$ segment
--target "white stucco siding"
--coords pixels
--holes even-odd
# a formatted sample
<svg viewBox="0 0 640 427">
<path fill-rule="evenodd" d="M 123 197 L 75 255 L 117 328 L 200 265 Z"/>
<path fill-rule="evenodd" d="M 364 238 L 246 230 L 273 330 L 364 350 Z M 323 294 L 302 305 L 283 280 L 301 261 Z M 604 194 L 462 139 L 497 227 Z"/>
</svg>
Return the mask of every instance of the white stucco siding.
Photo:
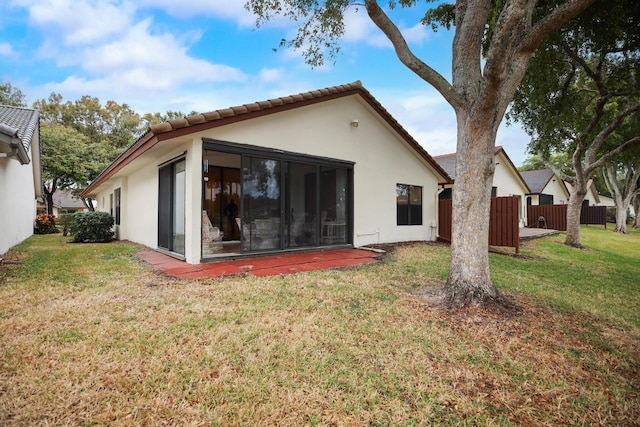
<svg viewBox="0 0 640 427">
<path fill-rule="evenodd" d="M 9 158 L 0 158 L 0 255 L 6 252 L 15 245 L 21 242 L 33 234 L 33 229 L 36 212 L 36 206 L 34 186 L 34 176 L 32 163 L 22 165 L 17 160 Z"/>
<path fill-rule="evenodd" d="M 438 188 L 438 179 L 427 162 L 421 157 L 365 102 L 355 95 L 285 111 L 185 135 L 162 141 L 126 166 L 98 188 L 99 209 L 109 211 L 109 197 L 119 185 L 122 189 L 122 223 L 119 237 L 151 247 L 157 248 L 158 210 L 158 166 L 186 152 L 186 182 L 187 188 L 185 220 L 185 257 L 188 263 L 200 263 L 202 191 L 202 140 L 208 139 L 280 150 L 295 153 L 341 160 L 354 163 L 354 220 L 353 241 L 355 246 L 377 243 L 436 239 L 436 229 L 431 227 L 436 218 L 435 194 Z M 396 189 L 397 183 L 423 187 L 423 224 L 419 226 L 397 226 Z M 352 120 L 358 120 L 358 127 L 351 126 Z"/>
<path fill-rule="evenodd" d="M 436 239 L 435 230 L 431 230 L 431 223 L 436 219 L 434 194 L 437 190 L 437 179 L 426 164 L 386 123 L 381 121 L 368 105 L 353 97 L 348 97 L 296 109 L 210 130 L 197 135 L 197 137 L 265 147 L 287 151 L 354 162 L 354 246 L 376 243 Z M 423 226 L 397 226 L 396 197 L 396 187 L 397 183 L 423 186 Z M 358 127 L 352 126 L 352 120 L 358 120 Z"/>
<path fill-rule="evenodd" d="M 568 201 L 568 195 L 563 191 L 562 186 L 563 185 L 558 179 L 554 177 L 547 184 L 544 188 L 542 192 L 543 194 L 552 195 L 554 204 L 566 204 Z"/>
</svg>

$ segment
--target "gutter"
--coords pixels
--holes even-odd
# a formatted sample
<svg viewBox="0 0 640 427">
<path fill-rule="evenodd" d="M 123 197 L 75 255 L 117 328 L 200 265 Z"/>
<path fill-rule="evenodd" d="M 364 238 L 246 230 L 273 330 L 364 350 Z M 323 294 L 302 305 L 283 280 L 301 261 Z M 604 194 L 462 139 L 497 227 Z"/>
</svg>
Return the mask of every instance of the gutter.
<svg viewBox="0 0 640 427">
<path fill-rule="evenodd" d="M 24 165 L 30 163 L 29 157 L 21 140 L 18 136 L 18 130 L 4 124 L 0 123 L 0 144 L 8 148 L 9 152 L 0 152 L 0 158 L 14 158 Z"/>
</svg>

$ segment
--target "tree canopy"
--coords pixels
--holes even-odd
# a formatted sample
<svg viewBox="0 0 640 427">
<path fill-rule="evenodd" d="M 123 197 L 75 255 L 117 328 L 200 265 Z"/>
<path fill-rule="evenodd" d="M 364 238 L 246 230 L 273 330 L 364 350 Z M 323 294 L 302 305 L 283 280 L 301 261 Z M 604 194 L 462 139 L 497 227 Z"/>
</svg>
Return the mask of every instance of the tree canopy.
<svg viewBox="0 0 640 427">
<path fill-rule="evenodd" d="M 10 82 L 0 83 L 0 105 L 14 106 L 17 107 L 26 107 L 25 95 L 20 89 L 13 87 Z"/>
<path fill-rule="evenodd" d="M 579 227 L 580 208 L 587 191 L 588 180 L 606 163 L 614 161 L 621 153 L 640 142 L 640 135 L 629 127 L 640 120 L 640 87 L 637 72 L 640 67 L 640 3 L 633 0 L 600 1 L 566 26 L 550 35 L 535 54 L 514 98 L 509 117 L 519 121 L 532 139 L 528 151 L 537 154 L 564 180 L 574 185 L 568 209 L 566 244 L 580 247 Z M 572 171 L 564 170 L 550 162 L 552 155 L 566 153 L 571 160 Z"/>
</svg>

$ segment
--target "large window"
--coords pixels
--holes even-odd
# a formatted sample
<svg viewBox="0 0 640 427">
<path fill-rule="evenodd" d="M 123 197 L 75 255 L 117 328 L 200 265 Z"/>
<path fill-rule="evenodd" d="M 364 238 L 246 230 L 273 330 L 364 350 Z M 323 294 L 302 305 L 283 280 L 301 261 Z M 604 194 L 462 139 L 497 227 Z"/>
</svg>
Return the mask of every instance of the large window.
<svg viewBox="0 0 640 427">
<path fill-rule="evenodd" d="M 422 225 L 422 187 L 404 184 L 397 184 L 396 188 L 397 208 L 397 225 Z"/>
</svg>

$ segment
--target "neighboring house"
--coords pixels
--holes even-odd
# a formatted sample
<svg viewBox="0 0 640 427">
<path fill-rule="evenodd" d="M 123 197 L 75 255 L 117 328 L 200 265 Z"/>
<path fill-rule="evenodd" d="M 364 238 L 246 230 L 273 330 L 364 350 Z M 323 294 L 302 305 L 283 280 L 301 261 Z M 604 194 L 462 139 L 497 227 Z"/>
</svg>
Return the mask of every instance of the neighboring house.
<svg viewBox="0 0 640 427">
<path fill-rule="evenodd" d="M 348 84 L 196 115 L 153 126 L 99 175 L 81 196 L 96 198 L 98 210 L 113 213 L 119 238 L 139 243 L 193 263 L 212 257 L 250 254 L 420 240 L 436 240 L 437 188 L 450 180 L 447 174 L 430 156 L 359 82 Z M 223 241 L 218 241 L 218 230 L 224 233 Z"/>
<path fill-rule="evenodd" d="M 600 200 L 600 196 L 597 191 L 594 181 L 590 178 L 587 183 L 587 193 L 584 198 L 582 204 L 584 206 L 598 206 L 602 205 Z M 565 182 L 565 185 L 570 194 L 573 187 L 571 183 Z"/>
<path fill-rule="evenodd" d="M 568 202 L 570 194 L 564 182 L 550 169 L 542 169 L 544 170 L 522 171 L 520 173 L 530 189 L 530 193 L 526 195 L 526 205 L 565 204 Z"/>
<path fill-rule="evenodd" d="M 616 207 L 614 199 L 610 196 L 604 195 L 602 194 L 598 194 L 599 201 L 598 206 L 614 207 L 615 208 Z M 634 211 L 633 203 L 630 203 L 628 210 L 629 214 L 634 217 L 635 217 L 635 209 Z"/>
<path fill-rule="evenodd" d="M 73 195 L 72 191 L 58 189 L 53 195 L 53 207 L 52 211 L 54 216 L 58 217 L 61 210 L 63 210 L 67 213 L 86 212 L 88 208 L 80 197 Z M 46 203 L 40 203 L 38 206 L 38 211 L 45 213 L 47 212 Z"/>
<path fill-rule="evenodd" d="M 519 224 L 523 227 L 526 223 L 526 204 L 525 195 L 530 193 L 530 189 L 504 150 L 501 146 L 495 147 L 495 170 L 493 180 L 492 197 L 513 196 L 517 196 L 520 198 L 519 209 Z M 452 196 L 452 189 L 455 182 L 455 174 L 456 154 L 452 153 L 433 157 L 448 174 L 452 178 L 453 182 L 444 186 L 444 190 L 440 193 L 440 199 L 450 199 Z"/>
<path fill-rule="evenodd" d="M 36 211 L 36 200 L 42 196 L 42 177 L 39 124 L 39 114 L 37 110 L 0 105 L 0 255 L 33 234 Z"/>
</svg>

